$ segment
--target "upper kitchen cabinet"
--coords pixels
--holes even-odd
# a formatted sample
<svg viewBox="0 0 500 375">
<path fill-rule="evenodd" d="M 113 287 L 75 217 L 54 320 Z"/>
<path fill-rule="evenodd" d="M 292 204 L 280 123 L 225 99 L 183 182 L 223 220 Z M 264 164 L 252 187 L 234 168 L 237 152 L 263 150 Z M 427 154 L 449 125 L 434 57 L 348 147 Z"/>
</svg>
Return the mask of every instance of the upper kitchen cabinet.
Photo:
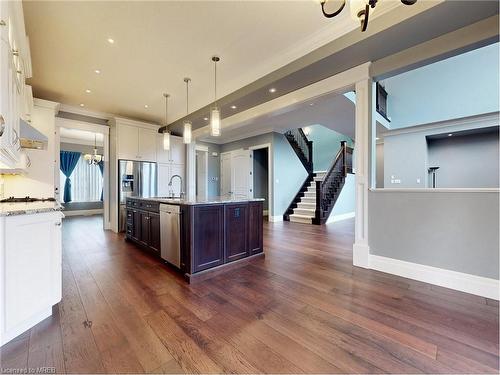
<svg viewBox="0 0 500 375">
<path fill-rule="evenodd" d="M 30 113 L 26 113 L 33 107 L 32 91 L 26 88 L 25 79 L 31 77 L 31 64 L 29 44 L 25 31 L 23 12 L 21 2 L 0 1 L 0 8 L 0 167 L 7 169 L 16 167 L 21 155 L 20 136 L 20 119 L 29 120 Z"/>
<path fill-rule="evenodd" d="M 116 136 L 116 153 L 117 159 L 157 162 L 157 147 L 156 143 L 158 126 L 130 120 L 118 118 L 113 118 L 111 122 L 112 131 L 111 136 Z"/>
<path fill-rule="evenodd" d="M 184 165 L 185 163 L 186 150 L 185 145 L 182 137 L 172 136 L 170 138 L 170 150 L 163 150 L 163 135 L 159 134 L 157 137 L 157 163 L 171 164 Z"/>
</svg>

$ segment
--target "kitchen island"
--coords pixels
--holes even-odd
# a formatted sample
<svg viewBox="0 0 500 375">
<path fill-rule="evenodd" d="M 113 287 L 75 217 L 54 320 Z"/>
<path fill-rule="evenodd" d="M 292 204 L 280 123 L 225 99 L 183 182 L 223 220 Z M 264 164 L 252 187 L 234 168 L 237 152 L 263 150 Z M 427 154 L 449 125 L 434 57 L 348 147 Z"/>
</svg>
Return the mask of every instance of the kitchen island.
<svg viewBox="0 0 500 375">
<path fill-rule="evenodd" d="M 127 198 L 127 221 L 126 238 L 148 250 L 180 270 L 188 282 L 192 282 L 210 277 L 246 263 L 249 259 L 263 255 L 263 199 L 247 199 L 241 200 L 222 197 L 206 200 L 187 200 L 160 198 Z"/>
</svg>

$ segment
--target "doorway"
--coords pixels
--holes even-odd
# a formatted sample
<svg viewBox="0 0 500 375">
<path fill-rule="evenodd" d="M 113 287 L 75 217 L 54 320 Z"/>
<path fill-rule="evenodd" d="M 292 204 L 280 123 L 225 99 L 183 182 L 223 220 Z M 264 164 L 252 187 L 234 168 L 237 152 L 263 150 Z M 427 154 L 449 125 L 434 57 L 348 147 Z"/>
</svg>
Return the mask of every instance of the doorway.
<svg viewBox="0 0 500 375">
<path fill-rule="evenodd" d="M 269 152 L 268 148 L 259 149 L 253 150 L 253 198 L 260 198 L 264 199 L 263 206 L 264 212 L 264 216 L 268 216 L 269 208 Z"/>
<path fill-rule="evenodd" d="M 110 229 L 109 216 L 109 128 L 106 126 L 62 118 L 56 118 L 55 154 L 56 172 L 54 176 L 55 196 L 65 207 L 64 212 L 66 216 L 81 216 L 98 215 L 102 217 L 103 229 Z M 69 185 L 65 182 L 69 174 Z"/>
</svg>

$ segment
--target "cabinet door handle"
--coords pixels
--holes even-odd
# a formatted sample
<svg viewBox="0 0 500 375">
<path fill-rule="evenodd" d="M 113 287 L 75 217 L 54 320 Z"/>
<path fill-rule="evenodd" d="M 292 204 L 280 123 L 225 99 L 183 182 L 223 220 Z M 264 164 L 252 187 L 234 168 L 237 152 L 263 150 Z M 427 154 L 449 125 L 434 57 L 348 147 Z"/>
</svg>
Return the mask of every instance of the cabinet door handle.
<svg viewBox="0 0 500 375">
<path fill-rule="evenodd" d="M 0 20 L 0 26 L 6 26 L 7 25 L 5 21 L 4 20 Z"/>
<path fill-rule="evenodd" d="M 56 222 L 55 224 L 56 226 L 60 226 L 63 224 L 60 222 Z"/>
</svg>

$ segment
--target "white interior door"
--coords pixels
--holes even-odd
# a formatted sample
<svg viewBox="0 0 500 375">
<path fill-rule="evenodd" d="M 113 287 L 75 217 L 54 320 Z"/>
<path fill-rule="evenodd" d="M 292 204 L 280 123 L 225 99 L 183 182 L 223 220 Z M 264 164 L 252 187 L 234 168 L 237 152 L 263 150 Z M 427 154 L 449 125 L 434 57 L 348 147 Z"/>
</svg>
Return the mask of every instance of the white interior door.
<svg viewBox="0 0 500 375">
<path fill-rule="evenodd" d="M 250 150 L 237 150 L 231 152 L 231 181 L 233 196 L 238 199 L 245 199 L 251 197 L 251 166 L 252 156 Z"/>
<path fill-rule="evenodd" d="M 220 184 L 221 182 L 220 191 L 220 196 L 227 196 L 233 194 L 231 189 L 232 185 L 231 180 L 232 180 L 231 175 L 232 175 L 231 170 L 231 153 L 221 153 L 221 161 Z"/>
</svg>

